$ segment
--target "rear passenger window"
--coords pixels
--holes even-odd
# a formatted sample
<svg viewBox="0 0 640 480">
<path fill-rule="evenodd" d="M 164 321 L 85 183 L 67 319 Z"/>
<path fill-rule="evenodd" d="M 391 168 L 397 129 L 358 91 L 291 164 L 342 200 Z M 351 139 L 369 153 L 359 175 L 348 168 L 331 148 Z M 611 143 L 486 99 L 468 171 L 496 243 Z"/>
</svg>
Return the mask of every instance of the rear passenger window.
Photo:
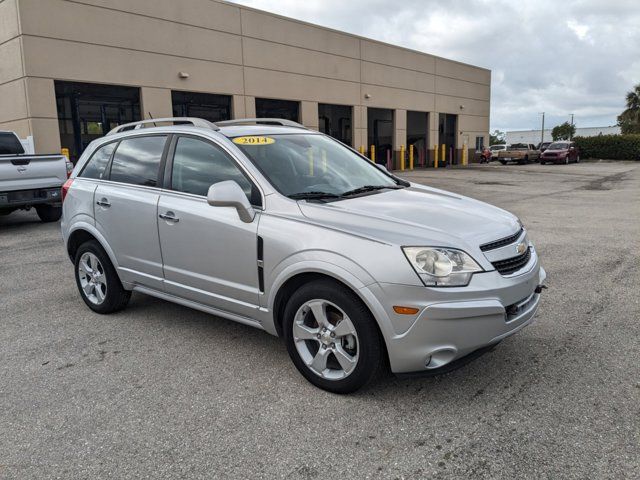
<svg viewBox="0 0 640 480">
<path fill-rule="evenodd" d="M 114 143 L 110 143 L 101 147 L 95 151 L 81 172 L 80 177 L 98 179 L 106 178 L 105 174 L 105 169 L 116 145 L 115 141 Z"/>
<path fill-rule="evenodd" d="M 113 158 L 110 175 L 110 180 L 117 182 L 138 185 L 155 187 L 157 182 L 159 167 L 167 136 L 149 136 L 147 137 L 139 137 L 122 140 L 118 146 Z"/>
<path fill-rule="evenodd" d="M 171 189 L 192 194 L 206 196 L 210 186 L 221 181 L 232 180 L 239 184 L 252 204 L 257 205 L 261 204 L 259 194 L 253 185 L 247 178 L 229 155 L 220 148 L 210 143 L 188 137 L 180 137 L 176 145 L 172 169 L 171 184 Z"/>
</svg>

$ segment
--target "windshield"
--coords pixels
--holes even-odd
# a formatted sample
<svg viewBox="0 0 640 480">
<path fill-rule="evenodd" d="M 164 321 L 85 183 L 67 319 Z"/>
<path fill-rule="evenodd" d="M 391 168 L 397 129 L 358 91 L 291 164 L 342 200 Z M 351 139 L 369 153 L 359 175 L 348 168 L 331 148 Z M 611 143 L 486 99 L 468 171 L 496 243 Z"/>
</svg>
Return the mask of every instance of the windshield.
<svg viewBox="0 0 640 480">
<path fill-rule="evenodd" d="M 554 142 L 556 143 L 552 143 L 548 148 L 548 150 L 564 150 L 569 148 L 569 144 L 568 143 L 560 142 Z"/>
<path fill-rule="evenodd" d="M 261 171 L 278 191 L 284 195 L 294 198 L 309 198 L 314 195 L 318 198 L 324 196 L 333 197 L 385 188 L 398 188 L 397 182 L 381 171 L 370 162 L 338 142 L 324 135 L 312 134 L 280 134 L 280 135 L 235 137 L 232 140 Z"/>
</svg>

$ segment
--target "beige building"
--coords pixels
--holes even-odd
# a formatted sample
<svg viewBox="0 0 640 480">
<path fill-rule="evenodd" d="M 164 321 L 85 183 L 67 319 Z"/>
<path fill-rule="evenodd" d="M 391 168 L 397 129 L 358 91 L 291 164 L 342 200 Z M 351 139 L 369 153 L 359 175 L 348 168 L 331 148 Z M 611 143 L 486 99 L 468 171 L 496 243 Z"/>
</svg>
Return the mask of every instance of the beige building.
<svg viewBox="0 0 640 480">
<path fill-rule="evenodd" d="M 480 143 L 488 144 L 490 87 L 491 71 L 260 11 L 215 0 L 0 0 L 0 129 L 16 131 L 21 137 L 33 136 L 37 153 L 56 152 L 67 147 L 75 159 L 85 146 L 117 124 L 140 119 L 184 115 L 199 116 L 212 120 L 260 116 L 278 116 L 297 120 L 311 128 L 320 129 L 359 149 L 375 145 L 378 162 L 385 162 L 388 155 L 396 158 L 401 146 L 414 145 L 416 164 L 430 163 L 435 145 L 446 143 L 447 158 L 458 157 L 465 143 L 472 153 Z"/>
</svg>

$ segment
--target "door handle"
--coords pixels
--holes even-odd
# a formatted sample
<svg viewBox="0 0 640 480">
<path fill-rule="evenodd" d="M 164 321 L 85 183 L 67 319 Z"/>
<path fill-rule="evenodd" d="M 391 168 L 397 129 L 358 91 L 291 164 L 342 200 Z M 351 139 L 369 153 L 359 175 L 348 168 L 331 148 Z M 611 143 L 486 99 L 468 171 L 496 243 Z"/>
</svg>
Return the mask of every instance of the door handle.
<svg viewBox="0 0 640 480">
<path fill-rule="evenodd" d="M 159 214 L 159 218 L 163 219 L 167 221 L 176 223 L 179 222 L 179 218 L 176 217 L 174 213 L 169 211 L 163 214 Z"/>
<path fill-rule="evenodd" d="M 107 208 L 111 206 L 110 202 L 105 198 L 102 198 L 95 203 L 98 205 Z"/>
</svg>

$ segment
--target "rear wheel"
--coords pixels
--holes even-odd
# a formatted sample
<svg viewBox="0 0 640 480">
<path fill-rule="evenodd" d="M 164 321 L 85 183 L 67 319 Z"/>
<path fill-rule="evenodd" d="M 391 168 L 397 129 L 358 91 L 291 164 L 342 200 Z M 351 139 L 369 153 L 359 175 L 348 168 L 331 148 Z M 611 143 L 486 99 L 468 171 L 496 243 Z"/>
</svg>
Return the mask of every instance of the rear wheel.
<svg viewBox="0 0 640 480">
<path fill-rule="evenodd" d="M 132 293 L 124 289 L 114 268 L 106 253 L 98 242 L 93 239 L 82 244 L 77 250 L 74 263 L 75 267 L 75 275 L 77 286 L 82 298 L 89 308 L 98 313 L 105 314 L 120 310 L 126 306 Z"/>
<path fill-rule="evenodd" d="M 499 160 L 502 165 L 506 165 L 507 163 L 507 161 L 505 160 Z"/>
<path fill-rule="evenodd" d="M 62 206 L 44 205 L 39 205 L 35 207 L 39 219 L 45 223 L 58 221 L 61 217 L 62 213 Z"/>
<path fill-rule="evenodd" d="M 581 156 L 577 155 L 575 161 L 575 163 L 579 163 L 580 161 L 580 157 Z"/>
<path fill-rule="evenodd" d="M 284 311 L 284 337 L 289 354 L 295 366 L 306 379 L 319 388 L 336 393 L 349 393 L 359 389 L 371 381 L 382 368 L 384 351 L 380 334 L 376 323 L 366 306 L 347 287 L 330 281 L 322 280 L 312 282 L 301 287 L 290 298 Z"/>
<path fill-rule="evenodd" d="M 569 158 L 568 154 L 565 158 L 565 164 L 568 165 L 569 163 Z"/>
</svg>

